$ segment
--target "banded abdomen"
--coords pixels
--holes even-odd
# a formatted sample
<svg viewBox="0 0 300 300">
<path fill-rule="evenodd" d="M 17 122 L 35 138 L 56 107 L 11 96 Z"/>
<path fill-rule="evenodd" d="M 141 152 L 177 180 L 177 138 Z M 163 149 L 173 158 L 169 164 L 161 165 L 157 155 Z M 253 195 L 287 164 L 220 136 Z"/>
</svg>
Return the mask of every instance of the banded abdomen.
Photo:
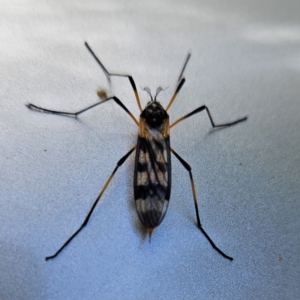
<svg viewBox="0 0 300 300">
<path fill-rule="evenodd" d="M 160 130 L 149 128 L 148 124 L 144 124 L 143 133 L 143 138 L 139 135 L 136 152 L 134 184 L 134 194 L 137 211 L 140 220 L 146 228 L 155 228 L 162 222 L 167 210 L 170 196 L 171 180 L 171 168 L 170 149 L 169 136 L 165 137 Z"/>
</svg>

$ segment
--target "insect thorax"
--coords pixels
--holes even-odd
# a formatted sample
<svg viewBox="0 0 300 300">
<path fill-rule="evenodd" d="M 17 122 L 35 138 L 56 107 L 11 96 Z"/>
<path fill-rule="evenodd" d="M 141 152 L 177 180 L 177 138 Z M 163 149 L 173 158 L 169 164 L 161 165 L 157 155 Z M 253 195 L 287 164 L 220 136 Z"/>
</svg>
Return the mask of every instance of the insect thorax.
<svg viewBox="0 0 300 300">
<path fill-rule="evenodd" d="M 156 101 L 152 101 L 148 103 L 148 104 L 142 112 L 140 116 L 140 117 L 145 119 L 146 122 L 150 127 L 158 129 L 163 123 L 165 119 L 169 119 L 169 117 L 167 113 L 160 103 Z"/>
</svg>

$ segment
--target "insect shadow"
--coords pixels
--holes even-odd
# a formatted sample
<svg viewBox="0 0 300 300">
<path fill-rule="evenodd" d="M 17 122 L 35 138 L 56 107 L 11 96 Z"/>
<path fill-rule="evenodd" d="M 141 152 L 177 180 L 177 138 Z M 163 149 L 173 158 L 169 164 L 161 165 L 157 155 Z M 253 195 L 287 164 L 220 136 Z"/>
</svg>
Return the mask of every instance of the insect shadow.
<svg viewBox="0 0 300 300">
<path fill-rule="evenodd" d="M 170 129 L 177 125 L 188 118 L 200 112 L 205 111 L 208 116 L 213 129 L 225 127 L 237 124 L 247 119 L 247 116 L 229 123 L 217 124 L 215 123 L 208 108 L 204 105 L 201 106 L 170 124 L 167 111 L 169 110 L 185 82 L 183 74 L 191 55 L 188 54 L 178 78 L 177 87 L 165 109 L 156 99 L 158 95 L 163 89 L 160 86 L 153 97 L 148 87 L 142 89 L 147 92 L 150 98 L 145 108 L 142 108 L 134 79 L 131 75 L 126 74 L 110 73 L 104 66 L 85 41 L 85 46 L 102 69 L 110 82 L 112 76 L 124 77 L 128 79 L 134 92 L 135 98 L 140 111 L 139 122 L 122 102 L 118 97 L 112 96 L 76 112 L 70 112 L 51 110 L 40 107 L 30 103 L 26 105 L 29 108 L 37 111 L 61 115 L 75 117 L 97 106 L 112 100 L 117 104 L 128 114 L 138 127 L 138 135 L 137 144 L 132 147 L 117 163 L 115 168 L 107 180 L 88 213 L 83 223 L 54 254 L 45 258 L 47 260 L 55 258 L 87 224 L 98 202 L 118 169 L 135 150 L 136 154 L 135 159 L 134 182 L 134 195 L 136 208 L 139 219 L 146 229 L 150 239 L 154 228 L 158 226 L 164 218 L 168 207 L 171 191 L 171 153 L 176 157 L 189 174 L 197 221 L 197 225 L 199 229 L 216 251 L 225 258 L 229 260 L 234 260 L 218 248 L 203 228 L 201 224 L 194 182 L 190 165 L 170 146 Z M 98 96 L 107 97 L 104 92 L 100 91 Z"/>
</svg>

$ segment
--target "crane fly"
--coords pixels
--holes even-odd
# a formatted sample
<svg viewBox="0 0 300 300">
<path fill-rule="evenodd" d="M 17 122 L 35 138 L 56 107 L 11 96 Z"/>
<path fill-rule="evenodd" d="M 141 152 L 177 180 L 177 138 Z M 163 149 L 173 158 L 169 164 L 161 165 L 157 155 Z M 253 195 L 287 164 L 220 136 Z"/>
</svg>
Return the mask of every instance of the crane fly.
<svg viewBox="0 0 300 300">
<path fill-rule="evenodd" d="M 71 241 L 83 228 L 88 222 L 98 202 L 118 169 L 134 151 L 136 151 L 134 177 L 134 195 L 137 213 L 141 222 L 147 229 L 150 238 L 154 228 L 158 226 L 164 218 L 169 204 L 171 189 L 171 153 L 175 156 L 188 172 L 190 179 L 198 227 L 214 249 L 225 258 L 229 260 L 233 260 L 233 258 L 227 255 L 217 247 L 201 225 L 194 182 L 190 165 L 170 146 L 170 129 L 182 121 L 202 111 L 206 111 L 213 128 L 230 126 L 246 120 L 247 116 L 229 123 L 219 124 L 215 124 L 208 108 L 204 105 L 201 106 L 170 124 L 169 119 L 168 111 L 185 82 L 183 74 L 191 55 L 188 54 L 178 79 L 176 90 L 165 109 L 157 100 L 157 96 L 163 90 L 160 86 L 153 97 L 149 88 L 142 89 L 147 92 L 150 98 L 145 108 L 143 110 L 133 77 L 127 74 L 109 73 L 86 42 L 85 46 L 105 73 L 109 81 L 112 76 L 124 77 L 128 78 L 134 93 L 137 104 L 141 113 L 138 121 L 117 96 L 107 97 L 106 93 L 102 91 L 98 91 L 98 96 L 105 99 L 74 113 L 46 109 L 30 103 L 26 106 L 31 109 L 43 112 L 75 117 L 86 111 L 110 100 L 114 101 L 128 114 L 138 127 L 138 137 L 137 144 L 130 149 L 119 161 L 94 202 L 83 223 L 57 251 L 56 253 L 45 258 L 47 260 L 55 258 Z"/>
</svg>

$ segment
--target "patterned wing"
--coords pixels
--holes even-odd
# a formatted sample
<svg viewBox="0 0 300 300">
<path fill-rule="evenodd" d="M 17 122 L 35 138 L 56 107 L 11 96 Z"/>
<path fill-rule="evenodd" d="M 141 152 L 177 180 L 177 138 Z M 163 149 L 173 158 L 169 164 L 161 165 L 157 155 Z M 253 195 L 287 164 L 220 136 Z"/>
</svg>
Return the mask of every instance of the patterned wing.
<svg viewBox="0 0 300 300">
<path fill-rule="evenodd" d="M 170 196 L 171 180 L 171 167 L 170 152 L 169 137 L 165 138 L 163 136 L 158 130 L 148 129 L 145 139 L 140 137 L 139 136 L 136 154 L 135 174 L 134 185 L 134 190 L 136 206 L 139 217 L 142 223 L 148 228 L 153 228 L 159 225 L 163 219 L 166 213 Z"/>
</svg>

